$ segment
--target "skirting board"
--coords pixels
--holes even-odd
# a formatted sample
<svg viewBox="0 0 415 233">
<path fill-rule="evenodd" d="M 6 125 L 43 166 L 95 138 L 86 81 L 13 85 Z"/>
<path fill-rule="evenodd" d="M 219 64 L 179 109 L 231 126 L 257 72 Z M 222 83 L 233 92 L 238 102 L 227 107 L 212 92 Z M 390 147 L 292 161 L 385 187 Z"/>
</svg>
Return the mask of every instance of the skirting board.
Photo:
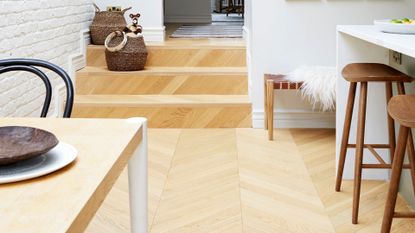
<svg viewBox="0 0 415 233">
<path fill-rule="evenodd" d="M 165 40 L 165 26 L 161 27 L 144 27 L 143 30 L 143 35 L 146 42 L 161 42 Z"/>
<path fill-rule="evenodd" d="M 212 17 L 211 15 L 201 16 L 182 15 L 167 15 L 165 18 L 165 22 L 168 23 L 211 23 L 212 21 Z"/>
<path fill-rule="evenodd" d="M 320 112 L 304 111 L 278 110 L 274 112 L 274 128 L 335 128 L 335 112 Z M 253 128 L 264 128 L 264 111 L 254 111 L 252 116 L 253 124 Z"/>
<path fill-rule="evenodd" d="M 250 32 L 248 27 L 247 26 L 243 26 L 243 37 L 247 42 L 249 40 Z"/>
</svg>

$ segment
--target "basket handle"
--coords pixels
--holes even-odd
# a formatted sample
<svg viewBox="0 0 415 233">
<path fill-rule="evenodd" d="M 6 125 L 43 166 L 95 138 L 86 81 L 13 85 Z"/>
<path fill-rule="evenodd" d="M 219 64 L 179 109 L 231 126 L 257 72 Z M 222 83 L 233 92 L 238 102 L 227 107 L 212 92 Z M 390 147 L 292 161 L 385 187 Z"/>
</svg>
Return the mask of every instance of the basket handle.
<svg viewBox="0 0 415 233">
<path fill-rule="evenodd" d="M 106 49 L 111 52 L 117 52 L 123 49 L 127 43 L 128 39 L 128 37 L 125 32 L 117 31 L 115 31 L 108 35 L 104 43 Z M 123 36 L 123 41 L 119 44 L 114 47 L 110 47 L 109 44 L 112 40 L 114 38 L 119 36 Z"/>
<path fill-rule="evenodd" d="M 123 15 L 126 11 L 127 11 L 133 8 L 131 7 L 127 7 L 129 8 L 126 8 L 121 11 Z"/>
<path fill-rule="evenodd" d="M 95 7 L 95 12 L 97 13 L 101 11 L 99 7 L 94 3 L 93 2 L 93 6 Z"/>
</svg>

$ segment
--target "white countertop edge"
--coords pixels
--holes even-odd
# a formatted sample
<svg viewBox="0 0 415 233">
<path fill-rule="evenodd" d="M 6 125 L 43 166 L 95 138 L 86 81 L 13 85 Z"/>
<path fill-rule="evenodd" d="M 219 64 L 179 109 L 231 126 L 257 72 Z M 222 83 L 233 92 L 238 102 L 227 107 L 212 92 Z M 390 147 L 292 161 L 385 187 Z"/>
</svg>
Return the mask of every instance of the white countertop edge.
<svg viewBox="0 0 415 233">
<path fill-rule="evenodd" d="M 337 25 L 337 31 L 363 40 L 401 53 L 407 55 L 411 57 L 415 57 L 415 35 L 411 35 L 391 34 L 385 33 L 378 31 L 374 25 Z"/>
</svg>

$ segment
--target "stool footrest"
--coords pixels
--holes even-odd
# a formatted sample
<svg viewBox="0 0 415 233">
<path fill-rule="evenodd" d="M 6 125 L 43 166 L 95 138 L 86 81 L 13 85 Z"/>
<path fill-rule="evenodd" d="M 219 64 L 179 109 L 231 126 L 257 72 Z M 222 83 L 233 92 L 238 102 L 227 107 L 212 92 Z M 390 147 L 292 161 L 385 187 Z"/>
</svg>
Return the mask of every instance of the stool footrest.
<svg viewBox="0 0 415 233">
<path fill-rule="evenodd" d="M 380 149 L 390 149 L 390 145 L 388 144 L 364 144 L 364 148 L 368 148 L 370 147 Z M 349 144 L 348 143 L 347 148 L 356 148 L 356 144 Z"/>
<path fill-rule="evenodd" d="M 415 218 L 415 212 L 395 212 L 394 215 L 395 218 Z"/>
<path fill-rule="evenodd" d="M 390 164 L 362 164 L 362 168 L 367 169 L 391 169 L 392 167 L 392 165 Z M 411 166 L 408 164 L 404 164 L 403 167 L 405 169 L 411 169 Z"/>
</svg>

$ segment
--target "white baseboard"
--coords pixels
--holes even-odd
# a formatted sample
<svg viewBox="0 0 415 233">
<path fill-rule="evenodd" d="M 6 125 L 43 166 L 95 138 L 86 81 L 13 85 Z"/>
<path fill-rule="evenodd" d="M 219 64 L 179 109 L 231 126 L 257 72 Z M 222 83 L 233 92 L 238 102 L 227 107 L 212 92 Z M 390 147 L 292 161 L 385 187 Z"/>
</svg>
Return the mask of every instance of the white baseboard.
<svg viewBox="0 0 415 233">
<path fill-rule="evenodd" d="M 194 15 L 170 15 L 165 17 L 165 22 L 168 23 L 210 23 L 212 22 L 212 18 L 211 15 L 204 15 L 206 16 L 200 15 L 202 16 Z"/>
<path fill-rule="evenodd" d="M 274 128 L 335 128 L 335 112 L 320 112 L 288 110 L 278 110 L 274 112 Z M 252 116 L 253 122 L 253 128 L 264 128 L 264 111 L 254 111 Z"/>
<path fill-rule="evenodd" d="M 143 35 L 146 42 L 161 42 L 165 40 L 165 26 L 161 27 L 144 27 L 143 30 Z"/>
<path fill-rule="evenodd" d="M 86 65 L 86 55 L 87 45 L 89 45 L 91 40 L 90 36 L 89 29 L 85 29 L 80 32 L 80 51 L 77 53 L 69 56 L 69 60 L 68 65 L 69 63 L 68 69 L 68 73 L 75 85 L 76 80 L 75 77 L 75 72 L 85 67 Z"/>
<path fill-rule="evenodd" d="M 249 36 L 250 32 L 248 27 L 247 26 L 243 26 L 243 37 L 247 42 L 249 40 Z"/>
</svg>

